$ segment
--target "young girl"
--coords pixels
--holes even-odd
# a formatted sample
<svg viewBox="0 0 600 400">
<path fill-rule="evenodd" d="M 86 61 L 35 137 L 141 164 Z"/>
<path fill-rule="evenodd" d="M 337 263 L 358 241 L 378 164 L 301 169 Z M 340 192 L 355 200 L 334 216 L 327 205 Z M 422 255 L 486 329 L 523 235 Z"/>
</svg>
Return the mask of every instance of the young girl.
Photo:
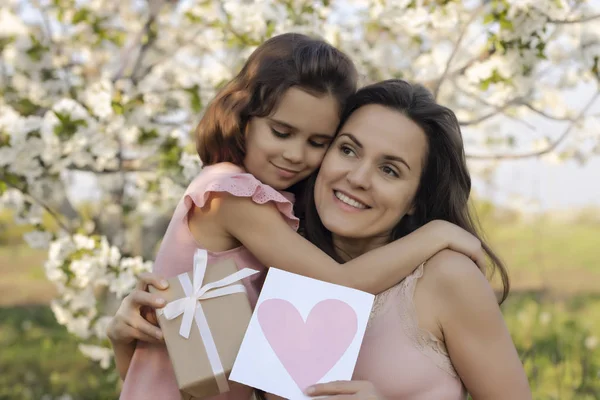
<svg viewBox="0 0 600 400">
<path fill-rule="evenodd" d="M 449 246 L 481 261 L 482 254 L 479 241 L 462 229 L 442 221 L 435 221 L 402 239 L 341 265 L 295 232 L 300 222 L 294 215 L 292 195 L 280 192 L 302 181 L 319 167 L 329 144 L 333 140 L 345 101 L 356 89 L 356 69 L 346 55 L 323 41 L 296 34 L 285 34 L 270 39 L 256 49 L 240 72 L 217 96 L 209 106 L 197 129 L 197 150 L 206 167 L 190 185 L 176 209 L 157 256 L 153 275 L 142 276 L 137 289 L 124 300 L 108 330 L 120 374 L 125 380 L 121 395 L 123 399 L 179 399 L 179 393 L 170 361 L 159 329 L 140 316 L 140 307 L 164 307 L 165 301 L 144 291 L 148 284 L 165 289 L 158 276 L 171 277 L 190 270 L 196 248 L 207 249 L 210 262 L 233 257 L 239 268 L 250 267 L 262 271 L 244 281 L 252 306 L 256 301 L 269 266 L 377 294 L 395 285 L 433 254 Z M 343 187 L 330 194 L 350 212 L 369 213 L 370 207 L 343 193 Z M 218 399 L 248 399 L 252 389 L 232 384 L 230 391 Z"/>
</svg>

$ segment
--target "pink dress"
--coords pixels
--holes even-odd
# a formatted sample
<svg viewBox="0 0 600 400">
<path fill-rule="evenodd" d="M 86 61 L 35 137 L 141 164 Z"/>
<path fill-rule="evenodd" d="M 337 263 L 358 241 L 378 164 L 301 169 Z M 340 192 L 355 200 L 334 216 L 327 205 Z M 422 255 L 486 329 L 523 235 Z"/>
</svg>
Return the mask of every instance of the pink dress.
<svg viewBox="0 0 600 400">
<path fill-rule="evenodd" d="M 263 184 L 250 174 L 244 172 L 241 168 L 229 163 L 222 163 L 204 168 L 197 178 L 191 183 L 177 206 L 163 239 L 154 264 L 154 272 L 168 278 L 172 277 L 192 269 L 193 254 L 197 248 L 203 248 L 192 236 L 187 223 L 188 212 L 193 206 L 202 207 L 209 198 L 212 192 L 227 192 L 237 196 L 251 198 L 254 202 L 262 204 L 271 202 L 276 206 L 291 227 L 297 231 L 299 221 L 293 214 L 293 198 L 285 196 L 271 187 Z M 138 342 L 121 391 L 121 400 L 177 400 L 181 398 L 165 345 L 155 345 L 144 342 Z M 251 306 L 254 307 L 266 275 L 266 268 L 243 246 L 223 252 L 209 252 L 209 262 L 225 259 L 233 259 L 240 269 L 247 267 L 262 271 L 244 280 Z M 251 397 L 252 389 L 230 381 L 231 391 L 222 395 L 210 398 L 210 400 L 245 400 Z"/>
<path fill-rule="evenodd" d="M 467 393 L 453 366 L 443 343 L 432 334 L 419 328 L 416 312 L 413 301 L 414 290 L 419 278 L 423 275 L 423 264 L 396 286 L 377 296 L 352 379 L 370 381 L 385 399 L 412 400 L 466 400 Z"/>
</svg>

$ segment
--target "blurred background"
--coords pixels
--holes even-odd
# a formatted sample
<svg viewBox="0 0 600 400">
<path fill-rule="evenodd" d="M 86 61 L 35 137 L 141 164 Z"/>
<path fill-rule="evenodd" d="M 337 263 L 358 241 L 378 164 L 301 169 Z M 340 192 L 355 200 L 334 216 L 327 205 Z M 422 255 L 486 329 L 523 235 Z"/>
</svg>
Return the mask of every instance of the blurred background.
<svg viewBox="0 0 600 400">
<path fill-rule="evenodd" d="M 136 274 L 150 268 L 157 245 L 186 184 L 202 168 L 189 135 L 214 93 L 235 74 L 252 50 L 271 35 L 292 31 L 319 35 L 348 53 L 359 67 L 362 84 L 394 76 L 426 84 L 441 103 L 454 109 L 461 123 L 474 182 L 473 201 L 488 239 L 508 264 L 512 280 L 512 292 L 502 309 L 530 379 L 535 399 L 600 399 L 600 72 L 600 0 L 318 0 L 178 0 L 2 0 L 0 11 L 0 399 L 101 399 L 118 397 L 119 381 L 104 332 L 117 303 L 134 285 Z"/>
</svg>

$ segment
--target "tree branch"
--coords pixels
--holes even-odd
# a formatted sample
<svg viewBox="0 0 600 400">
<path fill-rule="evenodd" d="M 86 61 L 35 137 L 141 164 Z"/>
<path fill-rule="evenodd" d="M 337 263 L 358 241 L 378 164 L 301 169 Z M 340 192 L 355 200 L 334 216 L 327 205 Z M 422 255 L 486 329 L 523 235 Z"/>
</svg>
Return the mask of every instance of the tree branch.
<svg viewBox="0 0 600 400">
<path fill-rule="evenodd" d="M 434 98 L 437 99 L 440 88 L 446 78 L 451 65 L 454 58 L 457 54 L 466 33 L 469 27 L 480 14 L 484 7 L 480 6 L 477 10 L 475 10 L 469 19 L 462 28 L 458 38 L 455 44 L 451 54 L 448 59 L 445 66 L 444 70 L 441 76 L 437 81 L 432 92 L 433 92 Z"/>
<path fill-rule="evenodd" d="M 492 154 L 488 155 L 468 154 L 467 158 L 473 159 L 494 160 L 506 160 L 513 159 L 511 160 L 538 157 L 547 154 L 555 150 L 571 133 L 579 121 L 584 118 L 587 112 L 594 104 L 597 99 L 600 98 L 600 89 L 586 104 L 565 130 L 555 141 L 551 143 L 544 149 L 530 152 L 510 154 Z"/>
<path fill-rule="evenodd" d="M 513 116 L 507 114 L 506 111 L 508 108 L 522 104 L 525 97 L 517 97 L 507 102 L 501 106 L 494 105 L 485 100 L 480 97 L 473 94 L 456 84 L 455 87 L 463 94 L 486 106 L 494 109 L 495 110 L 473 120 L 465 121 L 459 121 L 459 124 L 463 126 L 473 125 L 482 122 L 495 116 L 501 114 L 508 118 L 524 125 L 531 130 L 535 130 L 535 126 L 527 122 Z"/>
<path fill-rule="evenodd" d="M 475 125 L 485 121 L 499 114 L 502 114 L 506 116 L 514 119 L 514 117 L 505 114 L 505 110 L 517 104 L 519 104 L 520 98 L 514 99 L 508 102 L 501 106 L 494 106 L 489 103 L 485 102 L 481 99 L 477 98 L 476 100 L 481 102 L 485 104 L 486 106 L 493 107 L 494 111 L 483 115 L 475 119 L 471 120 L 463 121 L 459 121 L 459 125 L 464 126 Z M 533 129 L 535 128 L 524 121 L 518 120 L 518 122 L 522 122 L 527 126 Z"/>
<path fill-rule="evenodd" d="M 38 3 L 37 6 L 39 10 L 50 48 L 51 53 L 54 60 L 60 54 L 58 50 L 55 45 L 53 32 L 52 27 L 45 8 Z M 62 71 L 64 75 L 64 91 L 73 97 L 75 96 L 71 93 L 72 85 L 70 81 L 68 72 L 65 67 L 58 67 Z"/>
<path fill-rule="evenodd" d="M 19 191 L 33 202 L 37 204 L 43 208 L 48 214 L 52 216 L 59 226 L 65 231 L 70 234 L 74 233 L 73 232 L 56 212 L 52 209 L 46 204 L 42 201 L 28 192 L 24 191 L 16 185 L 15 185 L 8 181 L 1 179 L 7 186 Z"/>
<path fill-rule="evenodd" d="M 128 64 L 129 58 L 132 53 L 135 46 L 141 42 L 145 35 L 149 35 L 151 25 L 155 20 L 165 2 L 164 0 L 148 0 L 149 11 L 149 15 L 146 22 L 129 46 L 125 49 L 123 62 L 111 80 L 114 82 L 122 77 Z M 150 40 L 148 42 L 144 43 L 140 49 L 130 76 L 133 77 L 143 58 L 145 53 L 151 45 Z"/>
<path fill-rule="evenodd" d="M 557 24 L 569 24 L 584 23 L 592 21 L 598 19 L 600 19 L 600 14 L 595 14 L 597 15 L 593 15 L 570 20 L 558 20 L 550 18 L 548 18 L 548 22 L 550 23 Z"/>
<path fill-rule="evenodd" d="M 496 49 L 486 49 L 482 53 L 470 60 L 460 68 L 452 72 L 449 76 L 456 76 L 463 75 L 466 71 L 468 69 L 473 65 L 479 62 L 482 62 L 488 59 L 496 53 Z"/>
<path fill-rule="evenodd" d="M 140 67 L 141 64 L 148 50 L 152 46 L 156 39 L 157 38 L 150 35 L 150 30 L 155 20 L 155 16 L 151 15 L 148 19 L 144 26 L 143 30 L 142 39 L 144 36 L 148 36 L 147 40 L 142 45 L 132 68 L 130 76 L 133 82 L 137 83 L 136 73 Z"/>
<path fill-rule="evenodd" d="M 521 105 L 524 106 L 535 113 L 540 115 L 548 119 L 554 120 L 557 121 L 573 121 L 573 118 L 567 117 L 560 117 L 549 114 L 544 111 L 537 108 L 531 104 L 526 102 L 521 103 Z"/>
</svg>

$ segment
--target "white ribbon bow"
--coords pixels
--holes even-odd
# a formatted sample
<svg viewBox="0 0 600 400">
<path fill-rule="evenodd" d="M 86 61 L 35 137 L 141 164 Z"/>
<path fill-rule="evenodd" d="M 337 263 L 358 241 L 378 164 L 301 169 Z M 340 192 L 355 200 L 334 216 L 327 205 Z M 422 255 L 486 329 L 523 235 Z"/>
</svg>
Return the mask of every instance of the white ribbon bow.
<svg viewBox="0 0 600 400">
<path fill-rule="evenodd" d="M 188 273 L 179 274 L 178 278 L 186 296 L 170 302 L 161 310 L 167 320 L 171 320 L 183 314 L 179 334 L 187 340 L 191 332 L 192 320 L 195 320 L 197 326 L 206 349 L 207 355 L 219 387 L 220 392 L 223 393 L 229 390 L 220 358 L 207 320 L 202 308 L 200 300 L 224 296 L 236 293 L 246 293 L 245 287 L 241 284 L 231 284 L 259 272 L 255 269 L 245 268 L 217 281 L 202 286 L 206 270 L 208 256 L 206 250 L 198 249 L 194 254 L 193 277 L 191 282 Z"/>
</svg>

